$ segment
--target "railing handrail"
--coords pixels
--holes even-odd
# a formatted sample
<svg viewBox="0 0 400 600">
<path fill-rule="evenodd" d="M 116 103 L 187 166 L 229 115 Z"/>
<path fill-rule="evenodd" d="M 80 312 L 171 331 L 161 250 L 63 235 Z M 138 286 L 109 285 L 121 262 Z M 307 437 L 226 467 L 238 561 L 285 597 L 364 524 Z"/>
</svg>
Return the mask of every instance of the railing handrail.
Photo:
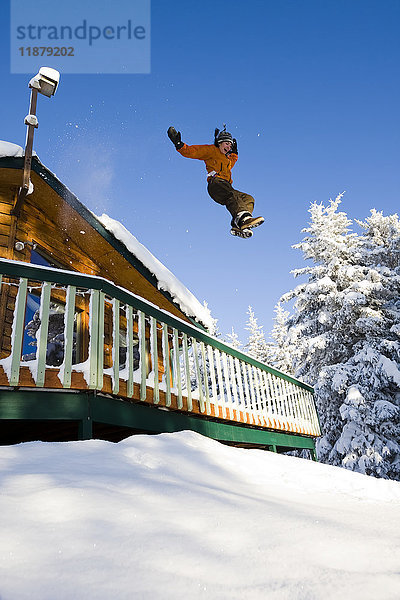
<svg viewBox="0 0 400 600">
<path fill-rule="evenodd" d="M 167 325 L 216 348 L 236 358 L 272 374 L 314 394 L 314 389 L 305 383 L 262 362 L 220 340 L 200 329 L 188 323 L 166 311 L 157 307 L 149 302 L 126 289 L 113 283 L 101 276 L 91 275 L 50 267 L 0 258 L 0 274 L 15 278 L 32 279 L 36 281 L 54 283 L 60 285 L 69 285 L 91 289 L 99 290 L 112 298 L 116 298 L 138 310 L 163 322 Z"/>
</svg>

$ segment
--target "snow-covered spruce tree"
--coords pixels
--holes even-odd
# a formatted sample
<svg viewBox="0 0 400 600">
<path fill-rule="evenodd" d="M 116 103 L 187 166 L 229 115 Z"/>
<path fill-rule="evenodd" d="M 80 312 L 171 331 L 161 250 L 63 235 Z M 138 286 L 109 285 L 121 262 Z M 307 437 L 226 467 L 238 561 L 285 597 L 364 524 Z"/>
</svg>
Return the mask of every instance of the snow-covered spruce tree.
<svg viewBox="0 0 400 600">
<path fill-rule="evenodd" d="M 359 337 L 347 366 L 352 379 L 347 382 L 346 396 L 340 410 L 345 423 L 342 434 L 333 449 L 341 456 L 344 465 L 355 470 L 391 479 L 400 479 L 400 276 L 400 223 L 397 215 L 386 216 L 372 209 L 371 215 L 365 222 L 356 221 L 365 231 L 361 237 L 362 263 L 369 277 L 358 284 L 358 292 L 366 298 L 363 315 L 355 322 L 354 328 Z"/>
<path fill-rule="evenodd" d="M 310 208 L 311 220 L 307 228 L 302 231 L 307 234 L 303 241 L 293 246 L 302 250 L 306 260 L 313 261 L 310 266 L 292 271 L 295 277 L 306 276 L 307 280 L 282 297 L 281 302 L 294 301 L 293 314 L 288 320 L 287 346 L 292 358 L 295 375 L 316 387 L 316 399 L 324 435 L 317 447 L 321 460 L 330 462 L 329 453 L 340 436 L 343 425 L 339 410 L 342 402 L 342 398 L 329 392 L 326 396 L 319 392 L 318 383 L 321 370 L 330 365 L 335 365 L 346 361 L 350 355 L 352 338 L 346 339 L 348 328 L 343 322 L 341 293 L 352 280 L 346 276 L 346 269 L 353 267 L 353 251 L 357 244 L 355 237 L 350 231 L 351 222 L 343 212 L 337 212 L 341 197 L 339 196 L 326 207 L 321 204 L 313 203 Z"/>
<path fill-rule="evenodd" d="M 307 234 L 303 241 L 293 246 L 302 250 L 306 260 L 313 261 L 310 266 L 292 271 L 295 277 L 307 276 L 307 280 L 282 297 L 281 302 L 294 301 L 294 314 L 288 319 L 287 326 L 291 353 L 297 375 L 314 384 L 317 379 L 322 365 L 335 364 L 347 358 L 351 349 L 352 340 L 347 338 L 347 331 L 339 326 L 346 318 L 347 310 L 343 311 L 342 292 L 352 284 L 357 261 L 358 245 L 357 236 L 350 231 L 351 222 L 345 213 L 337 211 L 342 196 L 339 196 L 326 207 L 321 204 L 313 203 L 310 208 L 311 220 L 309 227 L 302 230 Z"/>
<path fill-rule="evenodd" d="M 251 306 L 249 306 L 248 311 L 249 318 L 246 327 L 249 332 L 249 337 L 246 346 L 246 350 L 251 356 L 264 363 L 269 363 L 271 358 L 271 344 L 266 342 L 263 327 L 264 326 L 258 325 L 257 319 Z"/>
<path fill-rule="evenodd" d="M 233 327 L 232 326 L 231 333 L 227 334 L 226 333 L 225 339 L 226 343 L 238 350 L 240 350 L 241 349 L 243 345 L 240 340 Z"/>
<path fill-rule="evenodd" d="M 218 318 L 213 317 L 206 301 L 203 301 L 203 305 L 204 307 L 208 312 L 210 317 L 211 323 L 211 324 L 208 331 L 210 335 L 220 339 L 221 335 L 221 332 L 219 331 Z"/>
<path fill-rule="evenodd" d="M 313 264 L 306 268 L 294 271 L 295 276 L 307 276 L 308 280 L 283 297 L 285 301 L 295 299 L 293 315 L 289 318 L 287 340 L 293 357 L 296 375 L 315 386 L 317 403 L 324 435 L 318 444 L 320 460 L 380 477 L 400 479 L 399 447 L 400 399 L 399 344 L 400 322 L 399 300 L 400 292 L 398 243 L 400 238 L 400 225 L 397 216 L 385 217 L 374 211 L 365 223 L 359 222 L 365 231 L 358 236 L 350 231 L 351 222 L 345 213 L 337 211 L 340 201 L 340 196 L 326 207 L 315 203 L 310 208 L 311 224 L 304 232 L 308 234 L 303 241 L 296 245 Z"/>
<path fill-rule="evenodd" d="M 291 351 L 287 344 L 289 312 L 284 310 L 281 304 L 279 302 L 275 308 L 275 313 L 274 324 L 270 335 L 274 342 L 270 346 L 270 365 L 288 374 L 293 374 L 293 364 Z"/>
</svg>

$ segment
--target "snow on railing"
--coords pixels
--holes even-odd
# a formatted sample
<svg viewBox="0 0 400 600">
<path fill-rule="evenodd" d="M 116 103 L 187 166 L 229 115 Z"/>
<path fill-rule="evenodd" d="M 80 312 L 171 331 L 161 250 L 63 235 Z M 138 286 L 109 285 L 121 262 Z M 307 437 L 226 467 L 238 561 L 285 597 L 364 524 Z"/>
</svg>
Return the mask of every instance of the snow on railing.
<svg viewBox="0 0 400 600">
<path fill-rule="evenodd" d="M 88 388 L 173 409 L 255 426 L 313 436 L 321 435 L 312 389 L 305 384 L 270 367 L 235 349 L 197 328 L 101 278 L 11 261 L 0 260 L 0 269 L 2 273 L 0 302 L 3 306 L 3 314 L 12 315 L 11 334 L 8 339 L 3 331 L 2 352 L 0 363 L 11 387 L 21 385 L 21 368 L 28 367 L 35 387 L 48 387 L 45 374 L 53 370 L 63 388 L 72 388 L 74 373 L 80 373 Z"/>
</svg>

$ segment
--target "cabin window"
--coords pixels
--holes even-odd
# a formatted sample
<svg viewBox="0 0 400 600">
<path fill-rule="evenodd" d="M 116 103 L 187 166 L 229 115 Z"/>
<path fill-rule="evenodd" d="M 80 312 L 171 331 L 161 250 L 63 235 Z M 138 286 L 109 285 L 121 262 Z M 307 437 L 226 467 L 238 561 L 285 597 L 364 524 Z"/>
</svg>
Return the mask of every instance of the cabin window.
<svg viewBox="0 0 400 600">
<path fill-rule="evenodd" d="M 30 262 L 33 264 L 51 267 L 56 268 L 65 268 L 62 264 L 57 261 L 44 250 L 36 245 L 35 243 L 35 247 L 31 251 Z"/>
<path fill-rule="evenodd" d="M 128 340 L 127 324 L 126 313 L 125 314 L 126 307 L 121 307 L 120 312 L 119 339 L 119 360 L 120 370 L 124 370 L 127 366 Z M 133 371 L 137 370 L 139 367 L 140 354 L 139 353 L 139 339 L 137 333 L 137 323 L 135 317 L 134 319 L 132 337 L 133 346 L 132 349 Z"/>
<path fill-rule="evenodd" d="M 64 357 L 64 326 L 65 302 L 53 297 L 52 297 L 49 308 L 47 346 L 46 355 L 46 365 L 56 367 L 62 364 Z M 33 291 L 27 295 L 22 353 L 22 360 L 26 362 L 36 359 L 37 347 L 37 335 L 40 325 L 40 294 Z M 83 326 L 83 312 L 75 307 L 74 324 L 74 332 L 72 362 L 75 364 L 82 361 L 82 352 L 81 333 Z"/>
<path fill-rule="evenodd" d="M 64 358 L 64 325 L 65 303 L 65 292 L 53 288 L 50 306 L 47 350 L 46 355 L 46 365 L 55 367 L 60 366 Z M 37 342 L 36 336 L 40 326 L 40 289 L 30 291 L 27 298 L 22 354 L 22 361 L 36 360 Z M 87 357 L 87 348 L 85 332 L 87 328 L 87 320 L 85 316 L 85 300 L 80 302 L 84 306 L 80 307 L 77 299 L 78 306 L 75 306 L 74 325 L 73 354 L 72 360 L 73 364 L 83 362 Z M 30 260 L 31 264 L 62 269 L 66 268 L 42 248 L 35 245 L 31 251 Z"/>
</svg>

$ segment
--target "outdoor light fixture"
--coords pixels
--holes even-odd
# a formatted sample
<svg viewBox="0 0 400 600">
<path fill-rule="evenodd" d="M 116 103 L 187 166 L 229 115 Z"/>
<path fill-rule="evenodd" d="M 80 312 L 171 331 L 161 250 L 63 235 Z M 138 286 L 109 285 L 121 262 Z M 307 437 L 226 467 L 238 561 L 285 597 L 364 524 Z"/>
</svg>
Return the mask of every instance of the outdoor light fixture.
<svg viewBox="0 0 400 600">
<path fill-rule="evenodd" d="M 18 217 L 25 198 L 31 192 L 30 187 L 30 177 L 33 145 L 34 129 L 38 127 L 38 120 L 36 116 L 37 98 L 39 92 L 46 97 L 50 97 L 54 95 L 58 87 L 60 75 L 58 71 L 49 67 L 41 67 L 38 73 L 30 80 L 29 85 L 31 90 L 29 114 L 25 118 L 24 122 L 28 127 L 27 132 L 24 163 L 23 182 L 18 194 L 17 200 L 10 214 Z"/>
<path fill-rule="evenodd" d="M 21 252 L 24 250 L 25 246 L 31 246 L 34 251 L 38 245 L 34 242 L 26 242 L 16 241 L 14 245 L 15 250 L 19 252 Z"/>
<path fill-rule="evenodd" d="M 31 79 L 29 83 L 29 87 L 36 90 L 43 95 L 50 97 L 55 94 L 58 86 L 60 76 L 59 72 L 54 69 L 47 67 L 41 67 L 37 75 Z"/>
<path fill-rule="evenodd" d="M 19 252 L 23 251 L 25 246 L 25 244 L 23 242 L 17 241 L 14 246 L 15 250 Z"/>
</svg>

